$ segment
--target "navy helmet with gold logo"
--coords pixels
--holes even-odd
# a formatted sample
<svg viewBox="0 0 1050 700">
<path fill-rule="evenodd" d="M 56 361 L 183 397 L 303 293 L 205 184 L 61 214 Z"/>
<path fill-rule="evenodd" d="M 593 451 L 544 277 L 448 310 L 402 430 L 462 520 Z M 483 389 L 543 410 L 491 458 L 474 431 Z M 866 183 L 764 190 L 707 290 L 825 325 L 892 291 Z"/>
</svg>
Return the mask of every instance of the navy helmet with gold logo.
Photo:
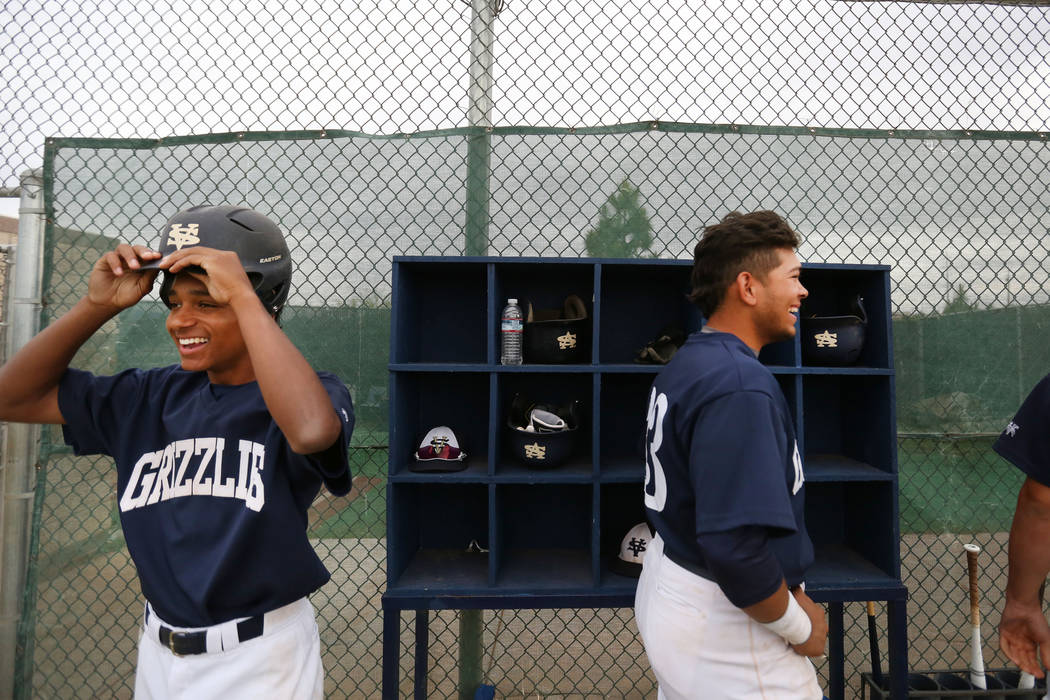
<svg viewBox="0 0 1050 700">
<path fill-rule="evenodd" d="M 862 296 L 857 295 L 852 302 L 852 312 L 839 315 L 804 315 L 800 320 L 800 339 L 804 363 L 808 365 L 825 366 L 839 366 L 855 364 L 859 359 L 864 346 L 867 318 Z"/>
<path fill-rule="evenodd" d="M 156 249 L 165 255 L 190 246 L 200 246 L 236 252 L 259 298 L 267 309 L 276 315 L 286 302 L 290 289 L 292 266 L 290 253 L 281 230 L 271 219 L 256 211 L 242 206 L 222 205 L 200 205 L 181 211 L 170 218 L 162 227 Z M 160 291 L 161 300 L 166 304 L 174 276 L 165 272 Z M 155 269 L 160 260 L 142 265 L 144 269 Z"/>
</svg>

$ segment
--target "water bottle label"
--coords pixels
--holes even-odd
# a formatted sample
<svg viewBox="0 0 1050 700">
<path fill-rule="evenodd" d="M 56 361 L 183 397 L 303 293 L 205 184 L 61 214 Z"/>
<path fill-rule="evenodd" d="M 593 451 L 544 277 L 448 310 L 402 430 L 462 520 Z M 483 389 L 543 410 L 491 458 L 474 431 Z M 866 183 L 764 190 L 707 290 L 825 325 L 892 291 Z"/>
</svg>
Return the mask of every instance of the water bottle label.
<svg viewBox="0 0 1050 700">
<path fill-rule="evenodd" d="M 501 327 L 503 332 L 522 332 L 522 321 L 519 319 L 511 319 L 503 318 Z"/>
</svg>

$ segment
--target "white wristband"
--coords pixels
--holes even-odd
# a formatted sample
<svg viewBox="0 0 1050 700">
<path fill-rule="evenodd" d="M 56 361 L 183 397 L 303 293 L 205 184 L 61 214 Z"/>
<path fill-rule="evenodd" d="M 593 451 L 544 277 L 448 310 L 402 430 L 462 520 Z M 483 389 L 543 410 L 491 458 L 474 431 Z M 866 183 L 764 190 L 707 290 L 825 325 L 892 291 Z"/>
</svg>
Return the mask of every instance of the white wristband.
<svg viewBox="0 0 1050 700">
<path fill-rule="evenodd" d="M 790 645 L 799 645 L 808 640 L 812 632 L 812 624 L 809 617 L 797 601 L 794 595 L 789 592 L 789 601 L 786 611 L 779 619 L 766 623 L 762 623 L 766 628 L 785 639 Z"/>
</svg>

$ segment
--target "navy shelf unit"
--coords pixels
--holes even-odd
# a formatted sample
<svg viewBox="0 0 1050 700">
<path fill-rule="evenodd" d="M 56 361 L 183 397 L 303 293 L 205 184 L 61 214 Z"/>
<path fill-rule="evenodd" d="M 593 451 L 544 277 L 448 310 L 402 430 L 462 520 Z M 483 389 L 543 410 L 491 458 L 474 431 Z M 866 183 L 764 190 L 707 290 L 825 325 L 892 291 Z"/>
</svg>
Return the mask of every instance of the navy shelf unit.
<svg viewBox="0 0 1050 700">
<path fill-rule="evenodd" d="M 394 257 L 390 363 L 390 422 L 387 518 L 387 586 L 384 595 L 383 696 L 397 698 L 401 610 L 416 610 L 416 697 L 425 697 L 429 609 L 632 607 L 636 580 L 613 573 L 608 566 L 628 528 L 645 519 L 640 487 L 645 479 L 642 441 L 650 383 L 662 366 L 633 364 L 636 352 L 671 322 L 692 333 L 702 325 L 699 311 L 687 300 L 692 261 L 457 257 Z M 801 313 L 839 316 L 857 294 L 863 295 L 869 319 L 866 343 L 858 363 L 847 367 L 814 367 L 803 364 L 799 337 L 769 346 L 759 355 L 781 384 L 793 412 L 807 480 L 807 523 L 818 554 L 806 584 L 811 597 L 829 605 L 830 698 L 843 698 L 843 602 L 888 601 L 891 692 L 902 699 L 906 693 L 906 590 L 900 578 L 894 385 L 888 266 L 805 264 L 801 280 L 810 292 Z M 572 365 L 530 364 L 501 366 L 498 357 L 498 317 L 507 297 L 530 300 L 536 308 L 558 308 L 568 294 L 577 294 L 587 305 L 592 338 L 589 363 Z M 584 418 L 571 459 L 551 470 L 529 469 L 512 459 L 505 430 L 507 409 L 516 391 L 544 400 L 581 399 Z M 469 457 L 465 470 L 449 473 L 417 473 L 409 470 L 422 435 L 436 425 L 450 425 Z"/>
</svg>

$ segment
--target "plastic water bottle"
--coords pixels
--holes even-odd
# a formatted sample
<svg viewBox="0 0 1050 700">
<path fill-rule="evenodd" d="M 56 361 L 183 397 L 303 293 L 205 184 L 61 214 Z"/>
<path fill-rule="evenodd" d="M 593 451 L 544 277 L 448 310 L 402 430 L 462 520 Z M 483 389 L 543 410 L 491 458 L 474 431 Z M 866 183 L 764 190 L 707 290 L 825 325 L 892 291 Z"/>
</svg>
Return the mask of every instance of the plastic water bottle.
<svg viewBox="0 0 1050 700">
<path fill-rule="evenodd" d="M 502 365 L 522 365 L 523 323 L 523 313 L 515 298 L 509 298 L 501 316 L 501 350 L 500 361 Z"/>
</svg>

